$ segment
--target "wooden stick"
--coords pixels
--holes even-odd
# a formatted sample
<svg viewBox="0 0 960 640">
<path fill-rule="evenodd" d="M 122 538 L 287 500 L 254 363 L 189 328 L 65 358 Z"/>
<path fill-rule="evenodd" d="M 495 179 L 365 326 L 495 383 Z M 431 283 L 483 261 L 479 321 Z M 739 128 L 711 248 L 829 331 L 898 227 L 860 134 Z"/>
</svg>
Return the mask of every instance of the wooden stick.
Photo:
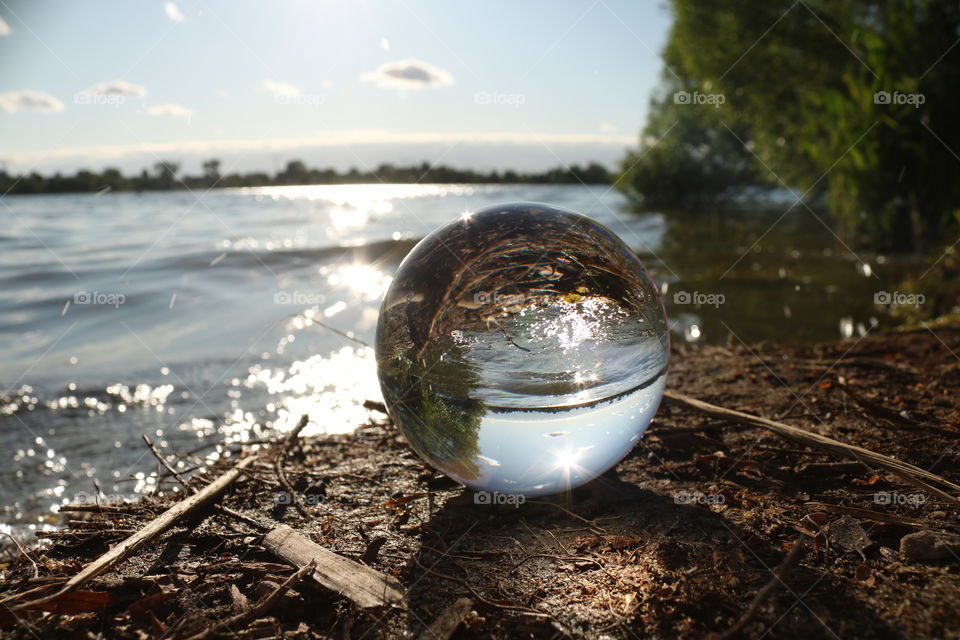
<svg viewBox="0 0 960 640">
<path fill-rule="evenodd" d="M 82 504 L 69 504 L 58 507 L 58 513 L 86 512 L 103 513 L 130 514 L 140 508 L 140 505 L 132 503 L 121 505 Z"/>
<path fill-rule="evenodd" d="M 762 605 L 776 590 L 780 586 L 799 558 L 805 540 L 804 536 L 800 536 L 794 543 L 793 547 L 786 557 L 773 573 L 773 578 L 758 591 L 746 610 L 733 626 L 723 633 L 717 636 L 715 640 L 725 640 L 736 637 L 741 637 L 741 632 L 744 628 L 756 614 Z"/>
<path fill-rule="evenodd" d="M 323 586 L 344 596 L 363 608 L 392 605 L 405 597 L 404 589 L 396 579 L 357 562 L 343 557 L 327 549 L 316 544 L 286 525 L 281 525 L 270 531 L 264 538 L 264 546 L 277 556 L 300 568 L 315 562 L 316 567 L 312 574 L 315 580 Z"/>
<path fill-rule="evenodd" d="M 468 598 L 460 598 L 444 610 L 424 631 L 419 637 L 419 640 L 448 640 L 453 634 L 471 610 L 474 602 Z"/>
<path fill-rule="evenodd" d="M 242 470 L 251 464 L 257 456 L 253 455 L 244 459 L 211 483 L 196 493 L 177 503 L 136 533 L 112 548 L 67 581 L 62 588 L 52 594 L 39 599 L 10 607 L 11 611 L 15 611 L 44 604 L 72 590 L 87 584 L 93 579 L 107 571 L 187 516 L 199 511 L 213 502 L 238 478 Z"/>
<path fill-rule="evenodd" d="M 141 435 L 148 448 L 161 465 L 165 468 L 188 493 L 196 494 L 199 490 L 187 482 L 169 463 L 159 452 L 146 434 Z M 220 504 L 215 504 L 214 507 L 218 512 L 237 519 L 262 532 L 270 528 L 242 514 Z"/>
<path fill-rule="evenodd" d="M 815 448 L 830 454 L 849 458 L 870 466 L 886 470 L 907 482 L 937 496 L 947 503 L 960 507 L 960 500 L 946 491 L 930 484 L 934 482 L 954 491 L 960 491 L 960 486 L 938 475 L 907 463 L 861 447 L 846 444 L 833 439 L 776 421 L 739 411 L 729 409 L 705 402 L 684 394 L 667 390 L 664 394 L 665 398 L 674 403 L 692 408 L 708 415 L 728 420 L 733 420 L 765 429 L 789 440 Z"/>
</svg>

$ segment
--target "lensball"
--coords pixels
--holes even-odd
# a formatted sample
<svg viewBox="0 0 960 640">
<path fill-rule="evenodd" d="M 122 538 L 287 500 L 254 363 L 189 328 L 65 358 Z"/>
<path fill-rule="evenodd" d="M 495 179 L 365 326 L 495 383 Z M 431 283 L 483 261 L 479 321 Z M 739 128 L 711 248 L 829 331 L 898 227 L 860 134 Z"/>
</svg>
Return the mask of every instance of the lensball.
<svg viewBox="0 0 960 640">
<path fill-rule="evenodd" d="M 379 381 L 388 411 L 412 447 L 425 461 L 460 483 L 478 491 L 535 496 L 565 491 L 596 478 L 621 460 L 639 440 L 653 418 L 663 394 L 669 349 L 666 315 L 658 292 L 639 259 L 613 232 L 587 217 L 541 203 L 513 203 L 487 207 L 459 217 L 424 237 L 403 260 L 384 298 L 377 329 L 376 353 Z"/>
</svg>

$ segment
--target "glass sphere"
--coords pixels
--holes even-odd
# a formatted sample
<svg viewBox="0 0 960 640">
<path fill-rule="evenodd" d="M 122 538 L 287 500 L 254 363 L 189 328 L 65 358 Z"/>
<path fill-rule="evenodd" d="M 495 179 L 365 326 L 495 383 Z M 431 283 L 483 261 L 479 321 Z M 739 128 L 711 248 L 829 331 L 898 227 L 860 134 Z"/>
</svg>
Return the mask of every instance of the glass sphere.
<svg viewBox="0 0 960 640">
<path fill-rule="evenodd" d="M 536 496 L 564 491 L 591 480 L 619 462 L 637 442 L 655 415 L 663 393 L 669 349 L 665 312 L 657 289 L 638 258 L 614 233 L 589 218 L 542 203 L 513 203 L 488 207 L 464 215 L 429 234 L 405 257 L 384 299 L 377 328 L 376 353 L 379 380 L 388 411 L 412 447 L 427 462 L 460 483 L 479 491 Z"/>
</svg>

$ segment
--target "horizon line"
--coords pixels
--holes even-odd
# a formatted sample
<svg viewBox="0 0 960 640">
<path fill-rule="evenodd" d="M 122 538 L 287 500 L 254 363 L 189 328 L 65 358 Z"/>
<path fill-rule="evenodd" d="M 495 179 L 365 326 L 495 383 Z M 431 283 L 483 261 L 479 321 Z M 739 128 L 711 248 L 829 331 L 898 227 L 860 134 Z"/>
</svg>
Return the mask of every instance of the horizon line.
<svg viewBox="0 0 960 640">
<path fill-rule="evenodd" d="M 550 145 L 591 144 L 607 146 L 636 144 L 637 136 L 583 133 L 475 132 L 391 132 L 379 130 L 350 130 L 338 132 L 320 132 L 309 137 L 264 139 L 248 138 L 221 140 L 190 140 L 179 142 L 164 142 L 74 147 L 44 151 L 25 151 L 9 153 L 0 156 L 0 162 L 11 165 L 26 164 L 36 165 L 53 160 L 85 157 L 91 160 L 117 159 L 136 153 L 188 153 L 192 154 L 224 152 L 277 151 L 300 149 L 314 149 L 359 146 L 444 143 L 454 145 L 465 143 L 513 145 L 532 144 Z"/>
</svg>

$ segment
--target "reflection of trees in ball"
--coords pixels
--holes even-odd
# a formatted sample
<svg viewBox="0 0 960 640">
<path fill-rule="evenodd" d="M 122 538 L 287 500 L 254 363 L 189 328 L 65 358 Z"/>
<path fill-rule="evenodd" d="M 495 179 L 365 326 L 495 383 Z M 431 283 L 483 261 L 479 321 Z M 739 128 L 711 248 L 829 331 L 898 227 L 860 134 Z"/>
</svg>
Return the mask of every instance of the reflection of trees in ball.
<svg viewBox="0 0 960 640">
<path fill-rule="evenodd" d="M 578 295 L 584 291 L 625 304 L 646 317 L 647 301 L 656 298 L 656 291 L 649 279 L 637 279 L 637 258 L 620 250 L 621 243 L 614 234 L 586 218 L 551 211 L 535 204 L 511 205 L 509 215 L 502 215 L 493 207 L 459 222 L 458 233 L 446 232 L 442 239 L 430 235 L 409 254 L 391 289 L 398 296 L 385 302 L 385 310 L 393 309 L 406 315 L 405 337 L 420 351 L 435 337 L 449 332 L 453 328 L 486 326 L 519 296 L 529 305 L 543 298 Z M 652 334 L 660 334 L 664 328 L 659 317 L 647 318 Z"/>
<path fill-rule="evenodd" d="M 472 390 L 479 382 L 479 374 L 463 359 L 462 349 L 447 338 L 431 344 L 417 359 L 411 350 L 399 350 L 379 365 L 381 380 L 389 407 L 395 412 L 412 447 L 422 455 L 431 459 L 444 471 L 465 480 L 475 479 L 480 474 L 476 459 L 480 453 L 478 442 L 478 431 L 485 409 L 483 402 L 469 398 Z"/>
</svg>

